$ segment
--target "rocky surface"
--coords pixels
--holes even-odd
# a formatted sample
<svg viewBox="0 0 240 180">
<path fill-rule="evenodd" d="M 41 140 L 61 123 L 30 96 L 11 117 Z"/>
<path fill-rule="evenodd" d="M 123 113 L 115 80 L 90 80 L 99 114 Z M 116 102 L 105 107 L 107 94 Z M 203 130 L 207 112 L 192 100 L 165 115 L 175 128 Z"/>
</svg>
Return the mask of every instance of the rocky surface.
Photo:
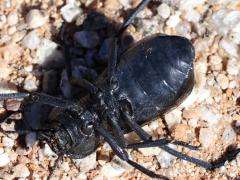
<svg viewBox="0 0 240 180">
<path fill-rule="evenodd" d="M 240 146 L 240 105 L 239 101 L 240 69 L 240 2 L 236 0 L 209 1 L 205 0 L 178 0 L 174 1 L 166 0 L 159 1 L 155 0 L 139 13 L 133 23 L 121 39 L 120 51 L 124 50 L 134 40 L 136 41 L 154 33 L 159 33 L 184 36 L 191 40 L 196 50 L 196 56 L 194 64 L 195 72 L 195 85 L 193 91 L 181 105 L 164 116 L 172 136 L 171 138 L 185 141 L 195 145 L 201 145 L 200 151 L 192 151 L 177 147 L 173 147 L 189 155 L 208 161 L 217 160 L 229 146 Z M 71 57 L 66 57 L 72 59 L 70 66 L 76 78 L 86 78 L 93 82 L 106 66 L 109 46 L 108 39 L 131 10 L 138 4 L 140 0 L 70 0 L 43 1 L 25 0 L 1 0 L 0 5 L 0 93 L 7 93 L 19 91 L 36 91 L 45 92 L 60 97 L 71 98 L 84 93 L 81 89 L 74 89 L 70 84 L 67 77 L 67 71 L 64 61 L 64 43 L 70 50 Z M 35 133 L 30 133 L 22 139 L 17 133 L 5 134 L 0 132 L 0 179 L 28 178 L 45 179 L 49 174 L 49 167 L 54 165 L 57 155 L 46 145 L 40 146 Z M 156 148 L 132 150 L 127 151 L 133 160 L 158 173 L 167 176 L 172 179 L 236 179 L 240 178 L 240 153 L 237 158 L 214 171 L 209 171 L 174 157 Z M 93 154 L 82 160 L 75 160 L 75 164 L 68 158 L 64 156 L 63 162 L 58 165 L 53 174 L 52 178 L 57 177 L 64 179 L 129 179 L 150 179 L 137 170 L 133 169 L 113 155 L 110 147 L 105 142 Z M 22 123 L 22 113 L 21 100 L 0 101 L 0 120 L 2 129 L 13 131 L 15 124 Z M 160 117 L 144 127 L 155 139 L 166 136 L 165 126 Z M 41 121 L 36 122 L 36 113 L 44 119 L 44 107 L 29 106 L 26 119 L 35 127 L 40 127 Z M 72 24 L 66 24 L 66 30 L 61 37 L 58 33 L 63 21 Z M 138 139 L 133 132 L 125 136 L 130 143 Z"/>
</svg>

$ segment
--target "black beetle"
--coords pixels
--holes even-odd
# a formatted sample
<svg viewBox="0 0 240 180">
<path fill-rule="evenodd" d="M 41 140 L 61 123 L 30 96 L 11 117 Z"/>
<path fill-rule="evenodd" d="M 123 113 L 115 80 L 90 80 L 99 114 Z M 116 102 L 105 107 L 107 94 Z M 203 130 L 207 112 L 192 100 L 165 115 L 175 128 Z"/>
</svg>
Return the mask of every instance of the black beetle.
<svg viewBox="0 0 240 180">
<path fill-rule="evenodd" d="M 140 127 L 153 118 L 168 111 L 179 104 L 192 90 L 194 83 L 193 67 L 194 53 L 194 48 L 189 40 L 183 37 L 157 34 L 147 37 L 136 43 L 119 55 L 118 54 L 118 39 L 140 10 L 147 5 L 150 0 L 143 0 L 121 26 L 118 31 L 111 39 L 111 43 L 110 56 L 107 69 L 93 84 L 84 79 L 74 79 L 73 82 L 88 90 L 89 95 L 76 102 L 72 102 L 40 93 L 27 93 L 1 94 L 0 99 L 19 98 L 27 98 L 31 101 L 50 105 L 62 109 L 61 113 L 47 126 L 43 129 L 32 129 L 29 131 L 38 131 L 40 140 L 46 141 L 55 152 L 60 156 L 65 154 L 72 158 L 83 158 L 95 151 L 99 144 L 101 136 L 107 141 L 117 156 L 150 177 L 167 179 L 167 177 L 156 174 L 140 165 L 129 159 L 126 148 L 144 148 L 157 146 L 177 157 L 208 169 L 213 169 L 221 166 L 227 160 L 231 160 L 240 150 L 235 151 L 228 159 L 217 163 L 209 163 L 189 156 L 179 152 L 167 146 L 170 143 L 182 146 L 196 151 L 198 147 L 190 145 L 181 141 L 172 141 L 165 138 L 153 141 L 149 135 Z M 136 132 L 143 141 L 140 143 L 126 145 L 123 135 L 128 128 Z M 65 55 L 69 53 L 66 45 L 65 47 Z"/>
</svg>

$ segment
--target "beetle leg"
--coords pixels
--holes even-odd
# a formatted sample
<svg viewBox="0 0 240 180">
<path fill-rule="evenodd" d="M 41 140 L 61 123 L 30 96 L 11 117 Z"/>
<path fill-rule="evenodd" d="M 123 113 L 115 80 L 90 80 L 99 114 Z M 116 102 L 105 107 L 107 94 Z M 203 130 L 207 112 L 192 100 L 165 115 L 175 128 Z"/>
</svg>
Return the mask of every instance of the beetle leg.
<svg viewBox="0 0 240 180">
<path fill-rule="evenodd" d="M 157 140 L 152 141 L 151 138 L 151 137 L 147 132 L 143 130 L 141 126 L 140 126 L 135 122 L 127 111 L 126 111 L 122 113 L 125 121 L 130 127 L 144 142 L 140 143 L 132 144 L 128 145 L 127 148 L 140 148 L 136 146 L 141 146 L 142 148 L 151 147 L 156 147 L 166 145 L 170 143 L 173 144 L 181 146 L 188 148 L 192 150 L 198 150 L 199 146 L 194 146 L 189 144 L 182 141 L 172 141 L 168 139 L 165 138 Z"/>
<path fill-rule="evenodd" d="M 138 5 L 133 11 L 127 18 L 121 26 L 115 36 L 115 37 L 119 37 L 129 25 L 130 24 L 131 24 L 133 20 L 140 11 L 151 1 L 149 0 L 142 0 L 141 3 L 138 4 Z"/>
<path fill-rule="evenodd" d="M 82 109 L 81 107 L 73 102 L 65 100 L 52 96 L 42 93 L 32 92 L 34 93 L 16 93 L 0 94 L 0 100 L 8 99 L 25 98 L 30 98 L 27 100 L 29 100 L 35 103 L 39 103 L 48 105 L 61 108 L 67 109 L 75 111 L 81 111 Z"/>
<path fill-rule="evenodd" d="M 182 141 L 174 141 L 164 138 L 160 138 L 162 139 L 155 140 L 151 140 L 138 143 L 130 144 L 125 147 L 128 148 L 142 148 L 155 147 L 159 147 L 164 146 L 170 144 L 172 144 L 182 146 L 192 150 L 199 150 L 199 146 L 194 146 L 189 144 Z"/>
<path fill-rule="evenodd" d="M 141 126 L 140 126 L 135 122 L 127 111 L 123 112 L 122 111 L 123 117 L 125 121 L 129 126 L 142 140 L 147 141 L 151 140 L 151 136 L 145 131 L 143 130 Z"/>
<path fill-rule="evenodd" d="M 48 174 L 47 180 L 50 180 L 53 174 L 53 173 L 57 166 L 60 160 L 61 162 L 63 159 L 63 153 L 60 153 L 55 161 L 53 166 L 49 168 L 49 176 Z"/>
<path fill-rule="evenodd" d="M 67 41 L 66 37 L 64 36 L 65 32 L 65 22 L 63 22 L 60 28 L 59 35 L 61 43 L 60 46 L 62 46 L 62 47 L 64 51 L 65 58 L 63 59 L 65 59 L 65 63 L 68 79 L 71 79 L 72 75 L 71 65 L 71 61 L 69 49 L 69 43 Z"/>
<path fill-rule="evenodd" d="M 81 87 L 87 90 L 92 94 L 95 94 L 96 95 L 98 91 L 98 88 L 93 84 L 87 80 L 85 79 L 80 79 L 72 78 L 71 80 L 71 84 Z"/>
<path fill-rule="evenodd" d="M 120 126 L 119 125 L 119 124 L 117 120 L 114 115 L 110 118 L 109 119 L 110 121 L 113 126 L 113 132 L 115 137 L 119 143 L 122 148 L 126 147 L 125 146 L 124 134 Z"/>
<path fill-rule="evenodd" d="M 128 152 L 123 149 L 109 132 L 105 129 L 99 126 L 95 126 L 95 128 L 99 133 L 100 135 L 104 137 L 104 138 L 108 143 L 111 147 L 114 152 L 120 159 L 129 163 L 129 164 L 143 173 L 153 178 L 159 178 L 167 180 L 168 178 L 164 176 L 160 175 L 157 174 L 149 170 L 133 161 L 129 159 Z"/>
<path fill-rule="evenodd" d="M 116 67 L 117 61 L 117 38 L 112 38 L 110 53 L 108 61 L 108 78 L 110 85 L 110 89 L 112 90 L 116 88 L 117 84 L 117 80 L 115 74 Z"/>
</svg>

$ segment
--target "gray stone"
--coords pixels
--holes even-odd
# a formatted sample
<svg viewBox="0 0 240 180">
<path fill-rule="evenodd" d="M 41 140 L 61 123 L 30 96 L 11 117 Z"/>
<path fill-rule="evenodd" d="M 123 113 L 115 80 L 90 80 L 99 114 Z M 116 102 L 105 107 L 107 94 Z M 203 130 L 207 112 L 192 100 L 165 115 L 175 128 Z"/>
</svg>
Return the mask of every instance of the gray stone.
<svg viewBox="0 0 240 180">
<path fill-rule="evenodd" d="M 99 37 L 97 33 L 93 31 L 79 31 L 74 34 L 74 40 L 82 46 L 86 48 L 93 48 L 97 46 L 99 42 Z"/>
<path fill-rule="evenodd" d="M 29 28 L 35 28 L 39 27 L 43 25 L 47 22 L 48 18 L 44 13 L 37 9 L 33 9 L 29 11 L 26 16 L 26 22 Z"/>
</svg>

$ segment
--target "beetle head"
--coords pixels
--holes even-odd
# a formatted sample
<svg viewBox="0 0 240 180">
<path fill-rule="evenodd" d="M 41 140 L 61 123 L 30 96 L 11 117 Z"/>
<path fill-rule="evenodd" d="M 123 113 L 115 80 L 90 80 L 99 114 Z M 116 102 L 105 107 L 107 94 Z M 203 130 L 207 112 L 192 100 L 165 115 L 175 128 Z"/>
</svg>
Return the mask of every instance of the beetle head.
<svg viewBox="0 0 240 180">
<path fill-rule="evenodd" d="M 93 124 L 95 123 L 93 115 L 89 111 L 85 111 L 79 115 L 75 116 L 70 113 L 65 112 L 58 115 L 56 120 L 52 123 L 49 131 L 42 132 L 40 135 L 40 139 L 45 140 L 56 154 L 66 154 L 73 158 L 83 158 L 88 155 L 95 151 L 100 141 L 99 135 L 95 132 Z"/>
</svg>

